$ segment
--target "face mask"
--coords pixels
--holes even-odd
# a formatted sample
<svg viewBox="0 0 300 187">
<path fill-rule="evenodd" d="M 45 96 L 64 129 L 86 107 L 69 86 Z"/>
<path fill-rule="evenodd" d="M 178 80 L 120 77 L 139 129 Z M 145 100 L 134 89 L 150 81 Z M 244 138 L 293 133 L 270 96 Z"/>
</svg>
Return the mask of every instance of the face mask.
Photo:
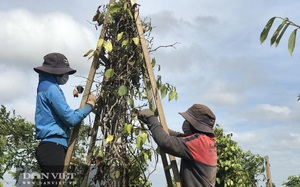
<svg viewBox="0 0 300 187">
<path fill-rule="evenodd" d="M 191 130 L 191 126 L 189 122 L 186 120 L 183 122 L 182 129 L 185 135 L 191 135 L 192 134 Z"/>
<path fill-rule="evenodd" d="M 69 75 L 70 74 L 65 74 L 57 76 L 56 75 L 56 79 L 59 85 L 63 85 L 68 81 Z"/>
</svg>

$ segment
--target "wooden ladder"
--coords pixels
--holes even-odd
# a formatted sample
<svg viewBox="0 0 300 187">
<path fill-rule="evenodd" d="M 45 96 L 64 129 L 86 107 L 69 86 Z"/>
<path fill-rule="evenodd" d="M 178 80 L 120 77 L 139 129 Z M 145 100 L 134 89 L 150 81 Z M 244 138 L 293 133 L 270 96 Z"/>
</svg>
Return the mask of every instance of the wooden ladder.
<svg viewBox="0 0 300 187">
<path fill-rule="evenodd" d="M 159 115 L 160 122 L 165 132 L 169 134 L 160 96 L 158 91 L 149 53 L 141 22 L 139 16 L 137 7 L 135 7 L 135 16 L 134 14 L 136 26 L 139 34 L 139 40 L 142 47 L 143 54 L 145 63 L 147 70 L 147 77 L 151 84 L 152 90 L 147 90 L 152 94 L 148 94 L 148 101 L 154 101 Z M 174 182 L 176 183 L 176 187 L 181 187 L 179 172 L 175 157 L 167 154 L 160 149 L 160 153 L 162 160 L 166 179 L 168 187 L 173 187 L 173 181 L 172 176 L 170 170 L 172 170 L 174 178 Z M 94 55 L 91 67 L 89 73 L 87 81 L 81 102 L 80 107 L 84 106 L 86 102 L 92 87 L 92 85 L 96 71 L 99 57 L 99 53 Z M 95 122 L 93 128 L 96 132 L 90 139 L 90 141 L 85 165 L 86 167 L 85 176 L 83 182 L 81 183 L 81 187 L 86 187 L 92 158 L 92 150 L 95 145 L 96 138 L 98 130 L 98 126 Z M 66 155 L 64 167 L 64 173 L 66 173 L 72 157 L 78 137 L 79 133 L 80 125 L 74 127 L 72 135 L 69 144 L 70 144 Z M 102 28 L 99 39 L 104 39 L 107 29 L 107 24 L 109 20 L 109 12 L 107 12 L 103 23 Z M 128 0 L 131 6 L 135 5 L 135 0 Z M 97 46 L 97 50 L 101 52 L 103 45 L 99 45 L 101 46 Z M 116 1 L 114 0 L 110 0 L 108 7 Z M 63 178 L 59 186 L 59 187 L 63 187 Z M 98 117 L 97 113 L 95 117 L 95 121 L 96 123 Z"/>
</svg>

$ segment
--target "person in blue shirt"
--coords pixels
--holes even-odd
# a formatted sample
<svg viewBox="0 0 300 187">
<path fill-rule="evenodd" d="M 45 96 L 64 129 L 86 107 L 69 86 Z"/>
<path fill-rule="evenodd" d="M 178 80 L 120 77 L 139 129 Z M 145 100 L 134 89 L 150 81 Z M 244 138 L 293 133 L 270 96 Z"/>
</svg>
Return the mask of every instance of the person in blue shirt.
<svg viewBox="0 0 300 187">
<path fill-rule="evenodd" d="M 67 83 L 69 76 L 77 71 L 70 67 L 68 60 L 62 53 L 50 53 L 45 56 L 42 66 L 37 67 L 33 69 L 39 74 L 39 81 L 37 89 L 35 119 L 36 137 L 40 142 L 36 150 L 36 157 L 42 173 L 41 186 L 58 186 L 60 179 L 59 174 L 63 172 L 64 162 L 68 146 L 68 141 L 71 133 L 70 128 L 79 124 L 92 110 L 95 105 L 96 99 L 95 95 L 91 93 L 88 97 L 87 103 L 81 108 L 74 110 L 67 104 L 65 96 L 59 85 L 63 85 Z"/>
</svg>

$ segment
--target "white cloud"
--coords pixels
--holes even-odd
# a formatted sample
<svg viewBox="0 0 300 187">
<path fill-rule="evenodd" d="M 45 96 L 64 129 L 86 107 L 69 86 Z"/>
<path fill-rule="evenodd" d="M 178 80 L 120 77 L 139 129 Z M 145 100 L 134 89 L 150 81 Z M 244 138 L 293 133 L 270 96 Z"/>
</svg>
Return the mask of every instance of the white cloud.
<svg viewBox="0 0 300 187">
<path fill-rule="evenodd" d="M 245 98 L 244 98 L 242 90 L 239 91 L 239 88 L 235 85 L 233 85 L 223 80 L 214 80 L 209 86 L 208 84 L 205 94 L 201 97 L 205 100 L 206 100 L 211 103 L 218 106 L 226 106 L 224 105 L 234 106 L 245 102 Z"/>
<path fill-rule="evenodd" d="M 33 119 L 35 103 L 36 87 L 38 78 L 38 74 L 32 70 L 34 67 L 42 65 L 43 58 L 47 53 L 54 52 L 59 52 L 65 54 L 69 60 L 72 68 L 78 70 L 78 75 L 87 76 L 90 63 L 83 56 L 88 50 L 95 47 L 97 42 L 97 38 L 92 31 L 93 25 L 90 29 L 81 25 L 69 15 L 61 12 L 55 12 L 43 14 L 39 14 L 31 12 L 25 9 L 14 9 L 6 11 L 0 11 L 0 38 L 1 42 L 0 49 L 0 59 L 1 63 L 0 70 L 0 85 L 1 89 L 0 96 L 0 102 L 9 108 L 16 110 L 16 113 L 25 117 L 31 120 Z M 81 83 L 73 83 L 74 86 Z"/>
<path fill-rule="evenodd" d="M 64 54 L 69 58 L 70 64 L 81 70 L 82 69 L 88 70 L 89 66 L 84 63 L 87 60 L 82 57 L 88 50 L 96 45 L 97 39 L 91 31 L 82 25 L 78 24 L 71 16 L 60 12 L 56 12 L 45 14 L 35 14 L 25 9 L 15 9 L 8 11 L 1 11 L 0 15 L 3 19 L 0 20 L 1 27 L 0 30 L 0 38 L 1 42 L 0 51 L 1 61 L 4 63 L 21 67 L 32 70 L 32 67 L 42 64 L 44 55 L 51 52 L 60 52 Z"/>
<path fill-rule="evenodd" d="M 5 104 L 9 102 L 13 102 L 17 100 L 23 99 L 31 95 L 32 93 L 32 88 L 30 84 L 28 84 L 28 82 L 29 76 L 28 76 L 23 72 L 18 69 L 11 69 L 3 65 L 0 65 L 0 86 L 1 90 L 0 95 L 0 102 L 1 104 Z"/>
<path fill-rule="evenodd" d="M 15 110 L 16 114 L 17 115 L 23 117 L 21 118 L 25 118 L 25 120 L 30 122 L 34 124 L 35 108 L 35 95 L 33 95 L 31 99 L 33 100 L 29 100 L 23 99 L 24 100 L 19 100 L 11 104 L 6 106 L 7 110 L 12 111 L 10 110 Z"/>
<path fill-rule="evenodd" d="M 278 151 L 279 152 L 283 150 L 287 151 L 292 150 L 300 152 L 300 133 L 294 132 L 293 129 L 287 126 L 283 126 L 278 129 L 282 131 L 280 131 L 276 132 L 277 137 L 279 137 L 281 138 L 271 143 L 274 144 L 274 150 Z"/>
<path fill-rule="evenodd" d="M 270 120 L 274 121 L 279 120 L 286 120 L 291 118 L 291 116 L 292 112 L 290 108 L 286 106 L 279 106 L 268 104 L 257 104 L 253 109 L 252 113 L 251 113 L 254 117 L 255 115 L 257 119 Z"/>
<path fill-rule="evenodd" d="M 242 145 L 253 144 L 254 144 L 258 143 L 259 139 L 258 134 L 254 132 L 245 132 L 241 133 L 237 132 L 233 132 L 233 136 L 232 139 Z"/>
<path fill-rule="evenodd" d="M 288 115 L 292 112 L 291 111 L 288 107 L 284 106 L 275 106 L 268 104 L 259 104 L 261 105 L 257 105 L 257 109 L 260 111 L 266 112 L 268 113 L 272 113 L 276 115 L 278 115 L 276 114 L 286 116 Z"/>
</svg>

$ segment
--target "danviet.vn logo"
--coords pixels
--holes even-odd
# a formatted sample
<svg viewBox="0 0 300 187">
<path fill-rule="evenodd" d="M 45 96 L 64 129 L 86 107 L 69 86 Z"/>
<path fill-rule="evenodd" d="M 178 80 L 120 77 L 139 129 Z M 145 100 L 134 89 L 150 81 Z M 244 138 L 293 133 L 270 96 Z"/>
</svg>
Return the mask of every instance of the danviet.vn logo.
<svg viewBox="0 0 300 187">
<path fill-rule="evenodd" d="M 37 184 L 42 185 L 47 185 L 52 184 L 50 185 L 69 184 L 74 184 L 75 183 L 74 180 L 76 176 L 76 173 L 49 173 L 31 172 L 24 172 L 22 175 L 22 185 L 30 185 Z"/>
</svg>

